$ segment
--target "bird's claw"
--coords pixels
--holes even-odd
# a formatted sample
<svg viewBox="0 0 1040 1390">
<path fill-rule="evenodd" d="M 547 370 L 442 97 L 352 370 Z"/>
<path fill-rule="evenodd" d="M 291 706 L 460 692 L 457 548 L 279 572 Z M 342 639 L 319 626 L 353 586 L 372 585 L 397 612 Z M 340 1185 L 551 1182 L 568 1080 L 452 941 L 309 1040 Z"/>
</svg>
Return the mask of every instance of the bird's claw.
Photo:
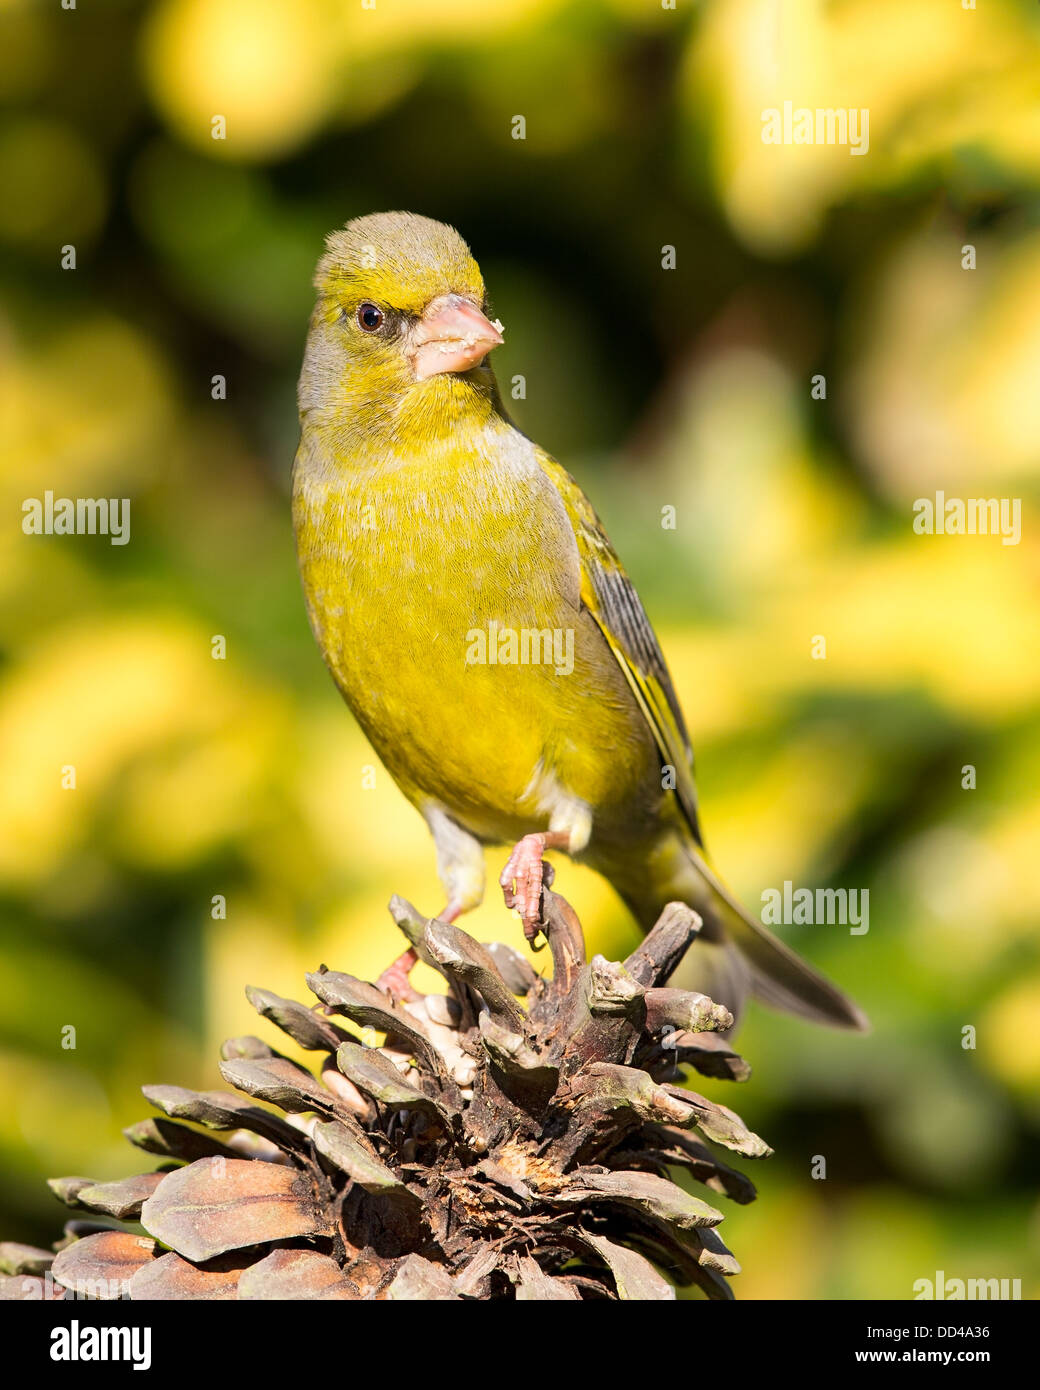
<svg viewBox="0 0 1040 1390">
<path fill-rule="evenodd" d="M 541 918 L 541 895 L 543 882 L 551 880 L 552 868 L 542 861 L 548 837 L 542 833 L 533 833 L 525 836 L 516 844 L 500 876 L 506 908 L 518 910 L 526 939 L 531 943 L 538 934 Z"/>
</svg>

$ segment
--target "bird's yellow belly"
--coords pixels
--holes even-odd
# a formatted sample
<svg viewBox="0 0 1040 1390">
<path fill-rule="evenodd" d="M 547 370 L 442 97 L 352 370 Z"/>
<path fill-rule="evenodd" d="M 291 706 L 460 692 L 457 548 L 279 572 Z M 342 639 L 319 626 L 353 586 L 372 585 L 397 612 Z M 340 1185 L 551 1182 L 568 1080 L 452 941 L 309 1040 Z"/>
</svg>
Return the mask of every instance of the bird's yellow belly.
<svg viewBox="0 0 1040 1390">
<path fill-rule="evenodd" d="M 574 564 L 572 536 L 542 493 L 538 480 L 447 479 L 442 490 L 427 471 L 423 493 L 382 480 L 377 500 L 367 488 L 338 483 L 335 494 L 295 499 L 300 563 L 312 624 L 334 678 L 386 767 L 414 803 L 437 802 L 471 832 L 486 840 L 504 841 L 547 826 L 561 798 L 574 798 L 593 809 L 595 828 L 646 815 L 660 792 L 654 746 L 621 672 L 590 615 L 581 606 L 563 567 Z"/>
</svg>

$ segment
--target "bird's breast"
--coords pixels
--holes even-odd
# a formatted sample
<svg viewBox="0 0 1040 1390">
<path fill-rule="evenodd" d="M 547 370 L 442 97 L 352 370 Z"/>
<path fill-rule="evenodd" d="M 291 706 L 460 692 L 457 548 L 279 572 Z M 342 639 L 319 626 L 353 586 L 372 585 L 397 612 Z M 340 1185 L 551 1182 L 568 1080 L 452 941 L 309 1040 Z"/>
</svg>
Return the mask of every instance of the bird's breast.
<svg viewBox="0 0 1040 1390">
<path fill-rule="evenodd" d="M 525 464 L 522 435 L 496 458 L 478 450 L 441 450 L 414 460 L 317 479 L 298 469 L 293 508 L 301 572 L 312 626 L 332 675 L 382 759 L 413 801 L 434 798 L 485 839 L 506 839 L 551 818 L 546 778 L 564 795 L 605 797 L 603 752 L 621 768 L 627 734 L 636 760 L 646 758 L 645 735 L 631 719 L 632 703 L 620 672 L 578 596 L 580 580 L 576 542 L 561 501 L 537 463 Z"/>
</svg>

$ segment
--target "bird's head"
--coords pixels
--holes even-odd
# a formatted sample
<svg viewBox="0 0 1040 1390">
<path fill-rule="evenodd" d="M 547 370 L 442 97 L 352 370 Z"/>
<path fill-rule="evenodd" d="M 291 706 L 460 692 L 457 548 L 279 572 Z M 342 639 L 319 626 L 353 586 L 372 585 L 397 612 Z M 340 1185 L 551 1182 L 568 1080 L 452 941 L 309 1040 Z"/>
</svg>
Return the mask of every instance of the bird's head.
<svg viewBox="0 0 1040 1390">
<path fill-rule="evenodd" d="M 362 430 L 372 430 L 382 421 L 396 431 L 413 421 L 430 422 L 441 413 L 453 418 L 470 404 L 491 405 L 496 398 L 493 374 L 483 360 L 503 339 L 501 325 L 489 321 L 482 275 L 465 242 L 452 227 L 418 215 L 396 211 L 357 218 L 327 238 L 327 249 L 315 273 L 317 300 L 311 321 L 299 393 L 301 415 L 343 427 L 353 419 Z"/>
</svg>

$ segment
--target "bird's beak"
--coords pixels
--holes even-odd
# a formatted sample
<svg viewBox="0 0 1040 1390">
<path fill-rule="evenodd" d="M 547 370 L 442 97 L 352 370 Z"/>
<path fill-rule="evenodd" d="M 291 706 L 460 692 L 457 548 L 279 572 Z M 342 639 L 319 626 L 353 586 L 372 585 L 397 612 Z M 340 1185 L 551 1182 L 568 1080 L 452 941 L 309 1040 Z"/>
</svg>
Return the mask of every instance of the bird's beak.
<svg viewBox="0 0 1040 1390">
<path fill-rule="evenodd" d="M 438 374 L 466 371 L 480 363 L 489 351 L 504 342 L 500 324 L 490 322 L 471 301 L 457 295 L 443 295 L 432 301 L 425 310 L 413 338 L 414 349 L 411 358 L 417 380 L 423 380 Z"/>
</svg>

